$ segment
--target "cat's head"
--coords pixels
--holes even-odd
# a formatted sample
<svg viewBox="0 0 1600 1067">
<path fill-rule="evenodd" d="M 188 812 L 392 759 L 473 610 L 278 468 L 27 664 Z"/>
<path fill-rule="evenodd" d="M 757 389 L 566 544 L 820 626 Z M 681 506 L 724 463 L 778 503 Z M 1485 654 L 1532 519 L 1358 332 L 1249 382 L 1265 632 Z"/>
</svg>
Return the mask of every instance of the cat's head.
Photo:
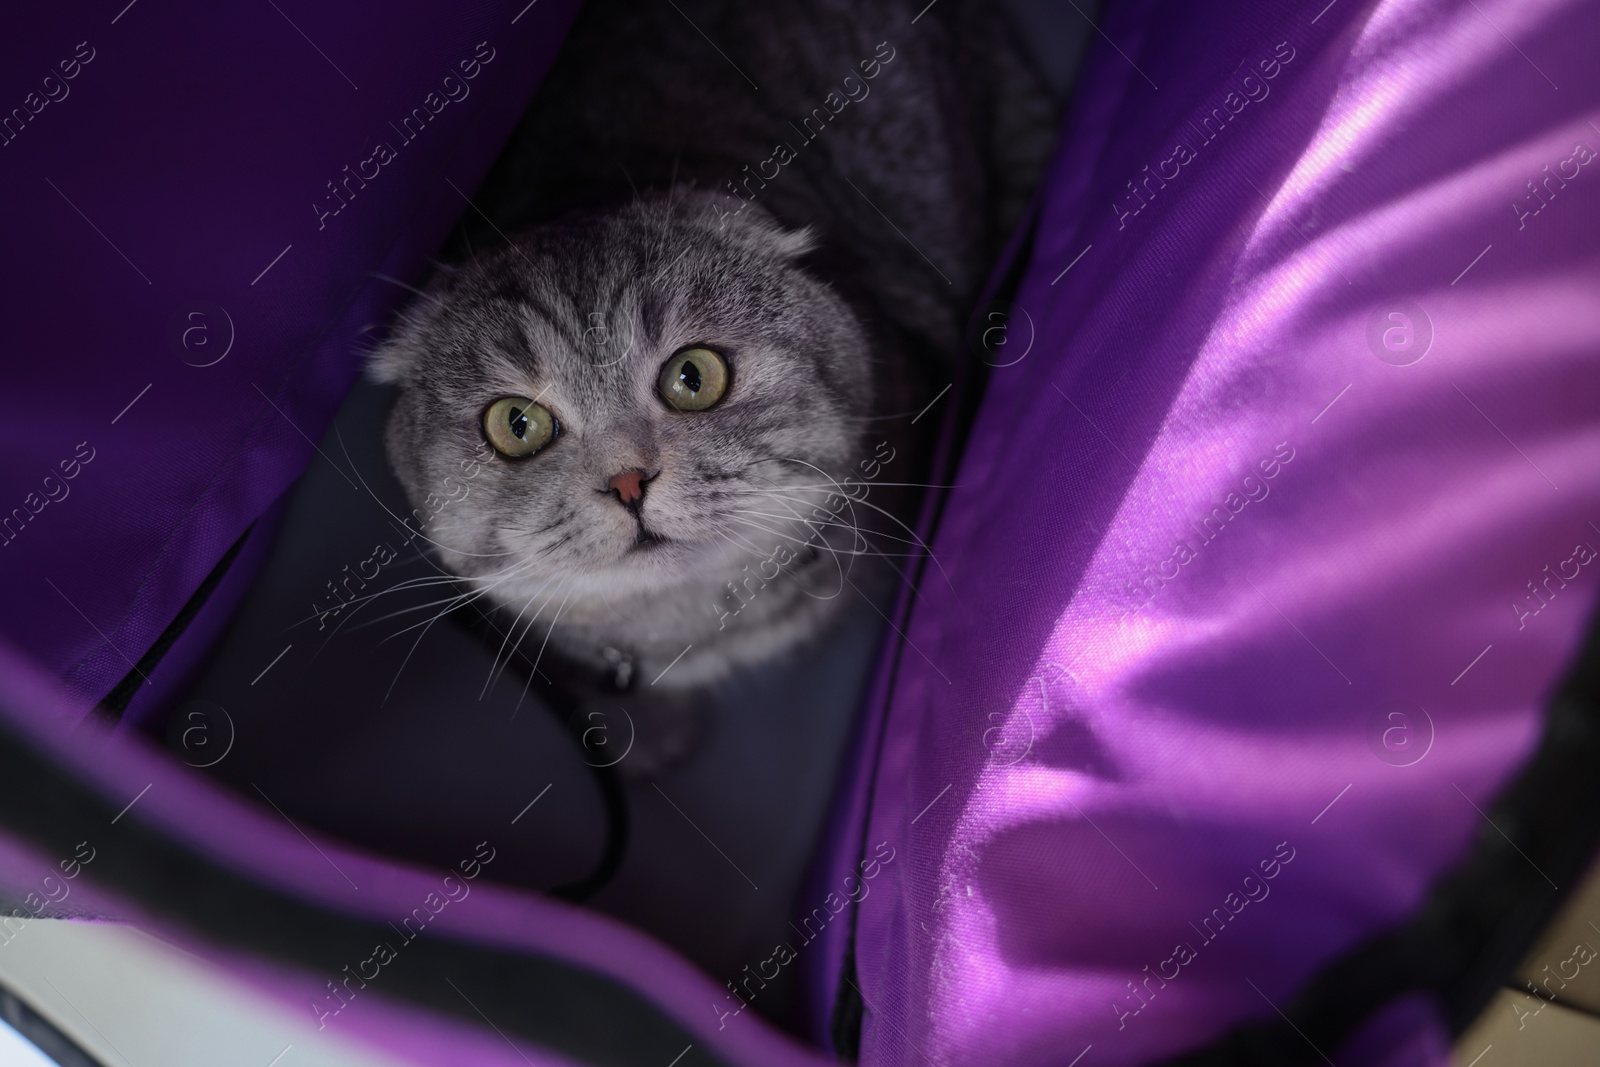
<svg viewBox="0 0 1600 1067">
<path fill-rule="evenodd" d="M 720 212 L 721 198 L 684 192 L 535 227 L 439 276 L 371 359 L 371 375 L 400 389 L 387 431 L 387 453 L 445 567 L 494 587 L 493 598 L 517 606 L 556 579 L 571 593 L 649 592 L 740 570 L 784 544 L 796 550 L 816 532 L 803 524 L 857 459 L 872 398 L 869 347 L 859 322 L 838 295 L 798 262 L 814 243 L 808 231 L 790 232 L 753 207 L 733 217 Z"/>
</svg>

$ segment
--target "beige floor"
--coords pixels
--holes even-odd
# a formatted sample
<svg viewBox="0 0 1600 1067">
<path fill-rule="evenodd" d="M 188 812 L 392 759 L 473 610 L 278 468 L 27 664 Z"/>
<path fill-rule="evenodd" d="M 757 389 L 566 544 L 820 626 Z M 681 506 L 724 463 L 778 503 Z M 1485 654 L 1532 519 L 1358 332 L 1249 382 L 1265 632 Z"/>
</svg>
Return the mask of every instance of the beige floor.
<svg viewBox="0 0 1600 1067">
<path fill-rule="evenodd" d="M 1535 1016 L 1520 1016 L 1514 1005 L 1521 1007 L 1517 994 L 1502 991 L 1454 1047 L 1455 1067 L 1510 1067 L 1514 1065 L 1536 1065 L 1540 1067 L 1591 1067 L 1600 1062 L 1600 1019 L 1557 1005 L 1548 1005 Z"/>
<path fill-rule="evenodd" d="M 112 1067 L 207 1067 L 219 1063 L 266 1067 L 401 1067 L 401 1061 L 373 1056 L 313 1027 L 311 1017 L 263 1000 L 204 961 L 136 929 L 111 925 L 34 921 L 0 949 L 0 979 Z M 1591 946 L 1600 947 L 1600 869 L 1598 865 L 1519 970 L 1519 979 L 1549 983 L 1555 1002 L 1542 1004 L 1531 996 L 1504 990 L 1455 1046 L 1456 1067 L 1590 1067 L 1600 1063 L 1600 957 Z M 0 1067 L 21 1063 L 0 1052 Z"/>
<path fill-rule="evenodd" d="M 1542 1004 L 1532 993 L 1503 990 L 1455 1046 L 1456 1067 L 1506 1067 L 1525 1064 L 1553 1067 L 1592 1067 L 1600 1062 L 1600 950 L 1600 869 L 1598 862 L 1518 970 L 1517 981 L 1548 990 L 1554 1001 Z"/>
</svg>

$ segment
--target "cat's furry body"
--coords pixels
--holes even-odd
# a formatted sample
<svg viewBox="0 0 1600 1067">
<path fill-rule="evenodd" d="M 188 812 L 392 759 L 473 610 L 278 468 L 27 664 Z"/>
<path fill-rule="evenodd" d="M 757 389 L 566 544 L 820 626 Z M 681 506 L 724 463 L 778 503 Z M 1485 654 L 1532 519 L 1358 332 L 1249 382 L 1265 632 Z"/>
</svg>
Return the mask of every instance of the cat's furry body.
<svg viewBox="0 0 1600 1067">
<path fill-rule="evenodd" d="M 605 671 L 621 657 L 642 687 L 662 674 L 658 689 L 690 689 L 798 646 L 821 630 L 851 591 L 850 561 L 909 549 L 908 495 L 895 489 L 920 469 L 906 428 L 911 415 L 949 382 L 975 292 L 1037 177 L 1050 136 L 1051 105 L 995 15 L 979 4 L 947 0 L 917 18 L 921 3 L 788 0 L 751 5 L 722 1 L 591 0 L 518 133 L 478 200 L 512 239 L 440 274 L 373 358 L 373 374 L 402 387 L 388 431 L 389 456 L 409 495 L 419 504 L 481 446 L 484 407 L 500 396 L 531 397 L 554 412 L 563 433 L 529 459 L 492 459 L 430 532 L 440 563 L 488 593 L 526 644 Z M 732 375 L 727 397 L 710 411 L 674 411 L 655 392 L 662 363 L 690 344 L 725 353 Z M 629 468 L 645 472 L 647 488 L 636 514 L 608 489 L 608 478 Z M 794 556 L 773 576 L 770 555 L 782 545 Z"/>
</svg>

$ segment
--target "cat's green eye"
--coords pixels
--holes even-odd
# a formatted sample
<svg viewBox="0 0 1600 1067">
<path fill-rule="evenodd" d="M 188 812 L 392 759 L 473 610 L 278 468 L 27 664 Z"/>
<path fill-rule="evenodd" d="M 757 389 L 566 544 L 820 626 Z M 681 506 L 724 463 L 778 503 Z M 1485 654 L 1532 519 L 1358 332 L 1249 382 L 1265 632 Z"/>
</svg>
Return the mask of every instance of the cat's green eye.
<svg viewBox="0 0 1600 1067">
<path fill-rule="evenodd" d="M 659 393 L 674 408 L 684 411 L 703 411 L 717 404 L 726 392 L 729 380 L 728 367 L 722 356 L 710 349 L 702 347 L 691 347 L 678 352 L 668 360 L 662 369 L 658 384 Z"/>
<path fill-rule="evenodd" d="M 547 409 L 529 399 L 521 397 L 503 397 L 492 403 L 483 416 L 483 428 L 487 440 L 500 454 L 512 458 L 520 458 L 530 456 L 551 442 L 556 432 L 555 420 Z"/>
</svg>

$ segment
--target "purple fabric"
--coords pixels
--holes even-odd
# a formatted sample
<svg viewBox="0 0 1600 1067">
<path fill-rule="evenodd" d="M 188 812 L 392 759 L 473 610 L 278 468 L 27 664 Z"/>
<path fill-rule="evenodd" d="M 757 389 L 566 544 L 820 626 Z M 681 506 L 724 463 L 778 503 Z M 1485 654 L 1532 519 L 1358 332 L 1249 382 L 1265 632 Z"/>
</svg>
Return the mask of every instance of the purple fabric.
<svg viewBox="0 0 1600 1067">
<path fill-rule="evenodd" d="M 146 670 L 122 714 L 123 727 L 146 726 L 159 733 L 169 715 L 179 706 L 193 681 L 215 650 L 217 637 L 231 621 L 265 563 L 277 532 L 287 495 L 269 507 L 245 536 L 238 552 L 183 629 L 183 633 L 169 646 L 154 669 Z"/>
<path fill-rule="evenodd" d="M 1452 1060 L 1448 1025 L 1438 1003 L 1430 995 L 1411 994 L 1400 997 L 1374 1014 L 1329 1057 L 1336 1063 L 1357 1064 L 1367 1067 L 1450 1067 Z"/>
<path fill-rule="evenodd" d="M 0 51 L 0 185 L 12 208 L 0 223 L 9 361 L 0 405 L 0 579 L 6 598 L 0 634 L 92 701 L 107 694 L 165 629 L 225 552 L 307 466 L 319 437 L 357 373 L 365 329 L 381 321 L 405 290 L 374 275 L 414 279 L 466 203 L 551 61 L 577 0 L 412 1 L 402 4 L 264 4 L 237 11 L 207 4 L 113 6 L 96 14 L 39 4 L 14 12 Z M 215 631 L 211 617 L 184 636 L 199 648 Z M 185 647 L 161 671 L 174 676 L 196 653 Z M 130 721 L 146 711 L 164 678 L 130 708 Z"/>
<path fill-rule="evenodd" d="M 863 897 L 854 959 L 866 1006 L 863 1063 L 1134 1064 L 1192 1047 L 1243 1021 L 1268 1019 L 1311 972 L 1360 938 L 1402 921 L 1478 830 L 1482 808 L 1536 740 L 1539 704 L 1595 598 L 1600 508 L 1596 175 L 1596 10 L 1568 1 L 1208 8 L 1133 0 L 1113 6 L 1067 125 L 1003 361 L 993 374 L 893 670 L 885 672 L 844 826 L 896 848 Z M 356 371 L 357 338 L 402 293 L 369 275 L 414 276 L 486 166 L 552 55 L 573 3 L 218 13 L 201 5 L 96 15 L 29 9 L 4 46 L 0 150 L 12 362 L 0 404 L 0 575 L 9 608 L 0 618 L 0 703 L 76 773 L 147 820 L 285 892 L 378 918 L 411 908 L 435 876 L 319 839 L 357 893 L 288 825 L 131 738 L 65 732 L 148 648 L 231 544 L 294 480 Z M 438 919 L 437 934 L 558 955 L 632 983 L 733 1062 L 800 1065 L 821 1060 L 745 1012 L 717 1029 L 724 989 L 649 938 L 593 914 L 487 883 Z M 461 1041 L 510 1063 L 486 1036 L 385 1000 L 379 990 L 346 1018 L 353 1035 L 428 1063 L 459 1063 Z M 1438 1019 L 1431 1007 L 1402 1000 L 1351 1039 L 1365 1057 L 1437 1061 Z M 483 40 L 495 55 L 414 137 L 386 130 L 457 86 Z M 372 159 L 376 140 L 396 152 L 336 215 L 325 184 Z M 231 961 L 266 987 L 308 1002 L 324 978 Z M 50 861 L 0 841 L 0 874 L 14 887 Z M 861 841 L 840 832 L 827 884 L 842 883 Z M 83 897 L 99 913 L 138 918 L 89 883 Z M 202 643 L 227 612 L 217 607 L 185 639 Z M 178 673 L 199 654 L 190 643 L 161 668 Z M 843 959 L 842 922 L 817 960 Z"/>
<path fill-rule="evenodd" d="M 253 880 L 314 904 L 380 923 L 408 913 L 440 888 L 441 871 L 396 863 L 309 830 L 309 839 L 269 808 L 193 772 L 135 731 L 114 736 L 95 718 L 78 723 L 83 707 L 12 650 L 0 644 L 0 712 L 21 735 L 117 806 L 129 804 L 121 820 L 147 823 Z M 731 1063 L 783 1067 L 815 1067 L 829 1062 L 747 1011 L 720 1021 L 706 1005 L 723 1002 L 724 987 L 654 939 L 605 916 L 534 893 L 493 884 L 491 859 L 465 896 L 436 913 L 421 936 L 478 942 L 569 961 L 631 986 L 680 1021 L 696 1041 Z M 507 1050 L 464 1061 L 463 1047 L 488 1050 L 501 1041 L 488 1028 L 476 1029 L 385 996 L 381 976 L 326 1025 L 354 1041 L 403 1052 L 414 1063 L 443 1065 L 518 1062 Z M 91 860 L 65 900 L 75 914 L 138 922 L 231 970 L 311 1017 L 331 975 L 292 970 L 229 954 L 166 924 L 96 886 Z M 0 834 L 0 888 L 19 897 L 56 870 L 59 859 Z M 120 847 L 109 829 L 92 843 L 97 850 Z M 565 1062 L 547 1054 L 539 1067 Z"/>
<path fill-rule="evenodd" d="M 1402 922 L 1484 826 L 1483 809 L 1537 740 L 1540 702 L 1566 662 L 1600 583 L 1600 373 L 1599 162 L 1600 67 L 1592 61 L 1600 9 L 1574 0 L 1200 5 L 1148 1 L 1114 4 L 1075 97 L 1007 340 L 955 479 L 894 672 L 881 686 L 882 754 L 860 774 L 867 848 L 887 840 L 898 852 L 862 903 L 854 959 L 866 1009 L 863 1064 L 1139 1064 L 1204 1044 L 1243 1022 L 1266 1021 L 1317 968 L 1362 939 Z M 1423 1040 L 1415 1016 L 1371 1031 L 1368 1048 Z M 832 878 L 856 861 L 858 841 L 840 839 Z"/>
</svg>

